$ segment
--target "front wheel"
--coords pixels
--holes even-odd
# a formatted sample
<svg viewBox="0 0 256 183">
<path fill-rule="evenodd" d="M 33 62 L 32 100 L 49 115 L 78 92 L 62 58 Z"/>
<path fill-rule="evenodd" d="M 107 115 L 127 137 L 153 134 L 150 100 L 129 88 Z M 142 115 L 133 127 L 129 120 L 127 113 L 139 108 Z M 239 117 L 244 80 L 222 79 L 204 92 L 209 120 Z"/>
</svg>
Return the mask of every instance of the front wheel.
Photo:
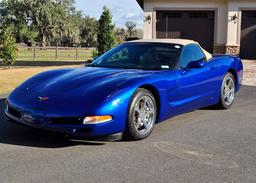
<svg viewBox="0 0 256 183">
<path fill-rule="evenodd" d="M 127 124 L 125 136 L 126 138 L 134 140 L 140 140 L 145 138 L 149 136 L 151 133 L 153 129 L 156 120 L 157 112 L 157 107 L 155 99 L 152 93 L 149 91 L 145 89 L 141 88 L 139 88 L 135 93 L 132 98 L 129 106 L 127 118 Z"/>
<path fill-rule="evenodd" d="M 235 81 L 234 77 L 231 73 L 227 73 L 224 78 L 222 83 L 221 92 L 221 96 L 220 100 L 219 105 L 222 109 L 227 109 L 231 107 L 234 101 L 235 95 Z"/>
</svg>

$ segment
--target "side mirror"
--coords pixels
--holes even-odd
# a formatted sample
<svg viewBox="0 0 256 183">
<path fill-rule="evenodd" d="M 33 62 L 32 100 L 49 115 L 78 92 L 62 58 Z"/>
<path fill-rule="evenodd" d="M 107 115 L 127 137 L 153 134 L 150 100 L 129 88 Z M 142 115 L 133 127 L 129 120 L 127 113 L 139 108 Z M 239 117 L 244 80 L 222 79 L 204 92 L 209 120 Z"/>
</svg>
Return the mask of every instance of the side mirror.
<svg viewBox="0 0 256 183">
<path fill-rule="evenodd" d="M 188 64 L 186 68 L 189 69 L 196 68 L 200 68 L 204 67 L 205 61 L 204 63 L 204 59 L 200 59 L 202 60 L 193 61 Z"/>
</svg>

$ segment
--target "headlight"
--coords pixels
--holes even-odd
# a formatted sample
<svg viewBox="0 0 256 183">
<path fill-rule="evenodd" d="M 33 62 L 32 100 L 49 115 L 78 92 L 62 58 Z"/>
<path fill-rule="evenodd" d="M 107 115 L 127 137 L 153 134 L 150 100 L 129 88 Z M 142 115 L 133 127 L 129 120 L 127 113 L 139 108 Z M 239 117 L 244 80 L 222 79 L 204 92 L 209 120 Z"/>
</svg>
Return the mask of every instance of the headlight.
<svg viewBox="0 0 256 183">
<path fill-rule="evenodd" d="M 105 115 L 107 116 L 89 116 L 84 118 L 83 123 L 84 124 L 97 124 L 107 122 L 112 120 L 112 116 L 111 116 Z"/>
</svg>

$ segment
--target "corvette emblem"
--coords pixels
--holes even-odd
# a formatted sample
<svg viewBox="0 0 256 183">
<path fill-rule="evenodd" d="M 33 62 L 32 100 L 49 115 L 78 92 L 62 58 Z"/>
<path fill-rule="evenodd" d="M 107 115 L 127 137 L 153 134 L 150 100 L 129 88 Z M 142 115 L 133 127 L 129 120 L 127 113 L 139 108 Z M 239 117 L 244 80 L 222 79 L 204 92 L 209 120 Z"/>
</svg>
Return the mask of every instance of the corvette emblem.
<svg viewBox="0 0 256 183">
<path fill-rule="evenodd" d="M 43 97 L 39 96 L 38 99 L 40 102 L 46 101 L 50 98 L 46 97 Z"/>
</svg>

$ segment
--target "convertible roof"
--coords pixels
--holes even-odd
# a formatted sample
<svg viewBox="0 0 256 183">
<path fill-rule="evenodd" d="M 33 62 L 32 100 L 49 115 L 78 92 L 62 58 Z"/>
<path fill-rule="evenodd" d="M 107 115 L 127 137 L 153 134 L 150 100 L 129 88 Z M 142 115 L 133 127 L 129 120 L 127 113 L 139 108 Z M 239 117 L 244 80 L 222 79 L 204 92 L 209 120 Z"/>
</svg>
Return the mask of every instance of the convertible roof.
<svg viewBox="0 0 256 183">
<path fill-rule="evenodd" d="M 212 55 L 201 47 L 199 43 L 195 41 L 187 39 L 142 39 L 140 40 L 131 41 L 129 42 L 140 43 L 162 43 L 177 44 L 185 46 L 185 45 L 192 44 L 190 43 L 196 44 L 201 48 L 205 55 L 207 59 L 208 60 L 212 58 Z"/>
<path fill-rule="evenodd" d="M 176 44 L 185 45 L 193 43 L 197 43 L 198 45 L 198 43 L 192 40 L 184 39 L 142 39 L 138 40 L 130 41 L 131 42 L 147 42 L 152 43 L 150 42 L 155 43 L 165 43 Z"/>
</svg>

